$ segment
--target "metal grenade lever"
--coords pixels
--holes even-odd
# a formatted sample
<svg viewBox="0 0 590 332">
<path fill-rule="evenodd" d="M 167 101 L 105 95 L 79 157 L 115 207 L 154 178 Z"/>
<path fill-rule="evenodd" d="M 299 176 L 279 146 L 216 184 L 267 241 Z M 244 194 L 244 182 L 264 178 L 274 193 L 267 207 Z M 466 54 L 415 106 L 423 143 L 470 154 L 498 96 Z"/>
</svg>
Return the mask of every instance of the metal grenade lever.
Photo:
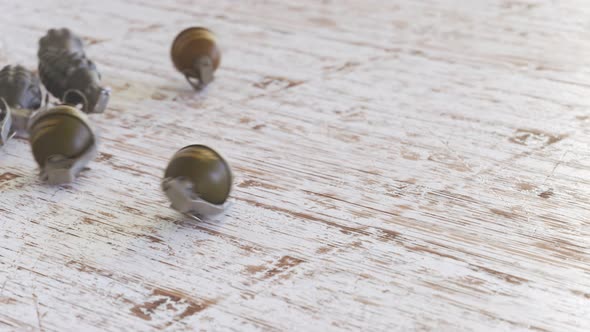
<svg viewBox="0 0 590 332">
<path fill-rule="evenodd" d="M 6 142 L 15 134 L 12 131 L 12 121 L 10 109 L 4 99 L 0 97 L 0 104 L 1 102 L 0 111 L 0 147 L 6 144 Z"/>
<path fill-rule="evenodd" d="M 198 196 L 193 193 L 193 184 L 188 179 L 180 178 L 176 178 L 174 179 L 167 179 L 163 181 L 162 185 L 165 192 L 170 201 L 173 208 L 178 211 L 183 213 L 194 214 L 202 216 L 209 216 L 218 214 L 224 211 L 224 205 L 216 205 L 199 198 Z"/>
</svg>

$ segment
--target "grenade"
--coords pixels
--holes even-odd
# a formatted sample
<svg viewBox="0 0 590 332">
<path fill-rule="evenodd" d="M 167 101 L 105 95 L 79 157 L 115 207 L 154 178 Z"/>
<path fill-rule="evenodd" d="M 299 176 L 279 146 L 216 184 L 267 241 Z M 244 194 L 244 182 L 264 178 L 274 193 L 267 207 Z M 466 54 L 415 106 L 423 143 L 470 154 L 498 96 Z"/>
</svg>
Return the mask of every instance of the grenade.
<svg viewBox="0 0 590 332">
<path fill-rule="evenodd" d="M 216 39 L 212 32 L 205 28 L 199 27 L 193 27 L 184 30 L 176 37 L 172 45 L 171 52 L 172 61 L 177 70 L 184 74 L 188 82 L 197 90 L 201 89 L 213 80 L 213 73 L 219 66 L 221 58 L 221 52 L 217 45 Z"/>
<path fill-rule="evenodd" d="M 167 168 L 162 183 L 162 188 L 172 204 L 172 207 L 180 212 L 192 215 L 206 216 L 218 214 L 224 211 L 228 204 L 227 199 L 231 190 L 232 176 L 229 165 L 217 152 L 207 146 L 199 145 L 190 145 L 180 150 L 174 155 Z"/>
<path fill-rule="evenodd" d="M 51 94 L 65 103 L 73 105 L 82 104 L 85 113 L 103 113 L 110 97 L 110 90 L 100 86 L 100 75 L 94 63 L 86 57 L 81 40 L 66 29 L 56 30 L 51 29 L 40 41 L 38 54 L 39 62 L 39 74 L 42 82 Z"/>
<path fill-rule="evenodd" d="M 28 121 L 32 113 L 40 108 L 42 103 L 42 94 L 39 80 L 37 76 L 22 66 L 12 66 L 8 65 L 0 70 L 0 97 L 4 100 L 6 111 L 8 118 L 12 122 L 8 129 L 11 133 L 26 137 Z"/>
<path fill-rule="evenodd" d="M 60 105 L 46 111 L 36 113 L 30 121 L 30 143 L 34 158 L 40 167 L 42 180 L 47 180 L 50 184 L 57 185 L 72 182 L 79 173 L 96 155 L 96 137 L 85 115 L 73 106 L 65 105 Z"/>
</svg>

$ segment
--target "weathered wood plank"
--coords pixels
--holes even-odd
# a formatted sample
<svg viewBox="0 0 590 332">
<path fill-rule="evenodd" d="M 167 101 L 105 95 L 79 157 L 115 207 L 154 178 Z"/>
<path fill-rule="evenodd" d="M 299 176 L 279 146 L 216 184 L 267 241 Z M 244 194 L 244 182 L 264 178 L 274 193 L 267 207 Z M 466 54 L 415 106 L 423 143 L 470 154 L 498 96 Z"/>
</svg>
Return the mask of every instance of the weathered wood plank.
<svg viewBox="0 0 590 332">
<path fill-rule="evenodd" d="M 297 3 L 264 1 L 55 1 L 0 1 L 4 29 L 0 41 L 0 62 L 36 66 L 36 41 L 50 27 L 68 26 L 81 35 L 114 95 L 106 113 L 92 116 L 101 135 L 100 156 L 75 184 L 53 188 L 40 182 L 27 142 L 16 139 L 0 150 L 0 330 L 83 331 L 176 330 L 307 330 L 582 331 L 590 330 L 590 101 L 590 43 L 586 19 L 590 10 L 584 1 L 377 1 L 301 1 Z M 232 164 L 236 176 L 232 207 L 224 216 L 198 223 L 172 212 L 158 185 L 166 163 L 178 147 L 199 142 L 218 149 Z M 202 94 L 195 94 L 169 62 L 169 45 L 177 32 L 190 25 L 205 25 L 219 34 L 225 54 L 215 82 Z"/>
</svg>

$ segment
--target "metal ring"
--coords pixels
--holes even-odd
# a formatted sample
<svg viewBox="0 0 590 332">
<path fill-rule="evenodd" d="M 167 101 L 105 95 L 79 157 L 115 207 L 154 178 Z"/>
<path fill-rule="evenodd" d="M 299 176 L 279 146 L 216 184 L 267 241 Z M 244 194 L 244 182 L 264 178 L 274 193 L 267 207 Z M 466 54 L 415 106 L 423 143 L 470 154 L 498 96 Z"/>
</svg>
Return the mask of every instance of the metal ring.
<svg viewBox="0 0 590 332">
<path fill-rule="evenodd" d="M 84 93 L 77 89 L 69 89 L 64 92 L 62 99 L 64 103 L 69 104 L 67 101 L 67 98 L 68 94 L 73 93 L 75 93 L 79 95 L 83 100 L 82 109 L 88 111 L 88 109 L 89 105 L 88 100 Z"/>
</svg>

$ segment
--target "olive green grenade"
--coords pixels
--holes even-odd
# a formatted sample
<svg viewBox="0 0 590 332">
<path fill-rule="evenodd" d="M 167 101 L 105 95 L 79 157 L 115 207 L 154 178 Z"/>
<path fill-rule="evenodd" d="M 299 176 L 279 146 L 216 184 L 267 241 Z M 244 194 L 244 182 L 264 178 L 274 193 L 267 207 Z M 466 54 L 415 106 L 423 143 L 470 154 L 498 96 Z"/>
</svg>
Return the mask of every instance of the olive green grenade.
<svg viewBox="0 0 590 332">
<path fill-rule="evenodd" d="M 221 57 L 221 52 L 217 44 L 216 38 L 210 30 L 200 27 L 193 27 L 184 30 L 177 36 L 173 42 L 171 50 L 171 55 L 173 63 L 177 70 L 184 74 L 187 80 L 195 89 L 200 90 L 212 81 L 214 73 L 220 65 Z"/>
<path fill-rule="evenodd" d="M 73 106 L 65 105 L 60 105 L 48 110 L 35 113 L 30 122 L 30 143 L 34 158 L 40 167 L 42 179 L 47 181 L 51 184 L 56 185 L 72 182 L 90 161 L 95 158 L 96 154 L 97 139 L 87 119 L 86 115 Z"/>
<path fill-rule="evenodd" d="M 106 108 L 110 95 L 110 90 L 101 86 L 100 81 L 101 77 L 94 63 L 85 56 L 82 40 L 76 36 L 68 29 L 51 29 L 39 42 L 38 56 L 39 60 L 39 75 L 43 84 L 50 93 L 64 103 L 75 105 L 82 104 L 84 113 L 102 113 Z"/>
<path fill-rule="evenodd" d="M 230 167 L 226 161 L 214 150 L 204 145 L 190 145 L 178 151 L 172 158 L 165 171 L 162 188 L 172 204 L 172 207 L 182 213 L 200 216 L 208 216 L 222 213 L 228 204 L 227 200 L 231 190 L 232 178 Z"/>
<path fill-rule="evenodd" d="M 42 94 L 39 80 L 36 75 L 20 65 L 15 66 L 7 65 L 0 70 L 0 95 L 2 111 L 2 126 L 0 130 L 0 145 L 5 144 L 10 137 L 16 134 L 22 137 L 27 137 L 27 125 L 32 113 L 40 108 L 42 103 Z"/>
</svg>

